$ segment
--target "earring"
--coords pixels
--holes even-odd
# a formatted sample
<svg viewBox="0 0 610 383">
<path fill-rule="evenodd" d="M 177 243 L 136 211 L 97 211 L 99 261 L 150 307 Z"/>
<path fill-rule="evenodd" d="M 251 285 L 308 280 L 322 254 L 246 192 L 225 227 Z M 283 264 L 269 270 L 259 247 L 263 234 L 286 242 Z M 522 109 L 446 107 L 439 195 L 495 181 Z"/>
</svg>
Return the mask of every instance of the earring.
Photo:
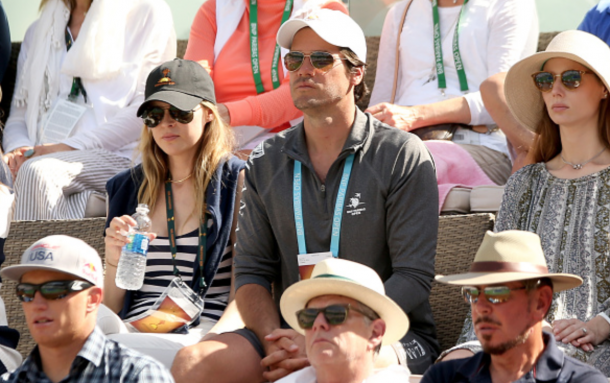
<svg viewBox="0 0 610 383">
<path fill-rule="evenodd" d="M 608 98 L 608 93 L 604 93 L 603 97 L 601 98 L 606 99 Z"/>
</svg>

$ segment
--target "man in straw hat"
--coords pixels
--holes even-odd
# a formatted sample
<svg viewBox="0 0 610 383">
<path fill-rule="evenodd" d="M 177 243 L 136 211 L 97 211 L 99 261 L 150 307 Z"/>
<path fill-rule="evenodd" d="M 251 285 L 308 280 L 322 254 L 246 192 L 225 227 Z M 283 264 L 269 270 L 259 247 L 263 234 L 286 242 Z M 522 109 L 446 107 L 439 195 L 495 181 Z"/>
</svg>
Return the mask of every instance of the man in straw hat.
<svg viewBox="0 0 610 383">
<path fill-rule="evenodd" d="M 103 270 L 100 257 L 94 249 L 81 240 L 63 235 L 45 237 L 34 243 L 25 251 L 19 265 L 4 268 L 0 273 L 3 278 L 18 281 L 16 293 L 22 305 L 29 330 L 37 345 L 23 364 L 3 381 L 14 382 L 86 382 L 91 383 L 104 382 L 136 382 L 165 383 L 174 382 L 171 374 L 158 362 L 106 338 L 96 326 L 97 314 L 103 295 Z"/>
<path fill-rule="evenodd" d="M 280 305 L 281 312 L 287 323 L 297 332 L 304 335 L 307 354 L 311 366 L 295 372 L 278 381 L 278 383 L 319 383 L 340 382 L 344 383 L 379 382 L 407 382 L 410 374 L 407 368 L 397 365 L 374 371 L 374 359 L 382 344 L 390 344 L 402 338 L 409 328 L 409 320 L 403 311 L 396 303 L 386 296 L 383 282 L 374 270 L 361 264 L 346 260 L 331 258 L 318 263 L 314 268 L 310 279 L 300 281 L 287 288 L 281 298 Z"/>
<path fill-rule="evenodd" d="M 553 335 L 542 332 L 543 322 L 552 302 L 553 293 L 573 288 L 582 284 L 582 278 L 571 274 L 549 273 L 538 234 L 514 230 L 497 233 L 487 232 L 468 273 L 435 277 L 439 282 L 461 286 L 464 299 L 470 304 L 474 329 L 484 350 L 469 358 L 442 362 L 431 367 L 423 377 L 422 382 L 554 382 L 570 383 L 581 382 L 608 382 L 606 378 L 596 369 L 566 355 L 558 348 Z"/>
</svg>

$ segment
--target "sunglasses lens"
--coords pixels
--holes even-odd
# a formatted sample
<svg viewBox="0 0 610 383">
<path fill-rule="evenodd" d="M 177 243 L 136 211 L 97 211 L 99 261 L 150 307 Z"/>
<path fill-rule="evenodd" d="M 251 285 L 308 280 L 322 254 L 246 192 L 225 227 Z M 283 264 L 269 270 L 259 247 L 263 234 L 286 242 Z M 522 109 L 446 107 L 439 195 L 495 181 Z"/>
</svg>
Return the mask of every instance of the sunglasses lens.
<svg viewBox="0 0 610 383">
<path fill-rule="evenodd" d="M 71 291 L 70 287 L 71 281 L 59 282 L 52 282 L 46 283 L 40 286 L 40 291 L 42 295 L 45 299 L 52 300 L 60 299 L 68 295 Z"/>
<path fill-rule="evenodd" d="M 294 51 L 296 52 L 289 52 L 284 58 L 284 63 L 287 70 L 291 72 L 294 71 L 298 70 L 301 66 L 304 60 L 304 55 L 302 52 L 298 52 Z"/>
<path fill-rule="evenodd" d="M 579 87 L 582 79 L 582 76 L 580 72 L 575 70 L 569 70 L 562 73 L 562 82 L 565 87 L 570 90 L 573 90 Z"/>
<path fill-rule="evenodd" d="M 510 289 L 505 286 L 498 286 L 494 287 L 489 287 L 485 288 L 484 292 L 487 300 L 493 304 L 501 303 L 505 302 L 509 299 L 510 295 Z"/>
<path fill-rule="evenodd" d="M 194 114 L 192 110 L 190 111 L 183 111 L 174 107 L 170 107 L 169 110 L 170 116 L 175 120 L 180 123 L 185 124 L 190 123 L 193 119 Z"/>
<path fill-rule="evenodd" d="M 30 302 L 34 297 L 36 290 L 35 286 L 34 286 L 30 284 L 27 284 L 19 283 L 16 288 L 16 292 L 18 299 L 24 302 Z"/>
<path fill-rule="evenodd" d="M 546 72 L 542 72 L 537 74 L 534 76 L 534 81 L 536 86 L 539 90 L 543 92 L 547 92 L 551 90 L 553 86 L 554 80 L 554 76 L 550 73 Z"/>
<path fill-rule="evenodd" d="M 334 63 L 334 58 L 332 54 L 328 52 L 313 52 L 310 57 L 312 66 L 325 72 L 329 71 L 332 67 Z"/>
<path fill-rule="evenodd" d="M 299 325 L 303 329 L 308 329 L 312 328 L 316 318 L 320 311 L 316 309 L 304 309 L 297 312 L 297 318 Z"/>
<path fill-rule="evenodd" d="M 155 127 L 163 120 L 164 114 L 164 109 L 158 107 L 154 107 L 144 111 L 142 118 L 145 125 L 151 128 Z"/>
<path fill-rule="evenodd" d="M 463 287 L 462 290 L 462 294 L 467 304 L 476 303 L 478 297 L 480 292 L 477 288 L 473 287 Z"/>
<path fill-rule="evenodd" d="M 327 307 L 324 311 L 326 319 L 330 325 L 337 325 L 341 324 L 345 322 L 347 318 L 348 310 L 346 307 L 337 305 L 332 305 Z"/>
</svg>

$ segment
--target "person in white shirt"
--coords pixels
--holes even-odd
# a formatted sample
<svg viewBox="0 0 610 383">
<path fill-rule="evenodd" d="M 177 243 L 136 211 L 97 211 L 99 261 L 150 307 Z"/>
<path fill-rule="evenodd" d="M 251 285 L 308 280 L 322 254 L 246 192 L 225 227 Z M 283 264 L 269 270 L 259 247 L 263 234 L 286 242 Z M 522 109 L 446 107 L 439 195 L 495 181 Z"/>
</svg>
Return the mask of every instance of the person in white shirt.
<svg viewBox="0 0 610 383">
<path fill-rule="evenodd" d="M 407 131 L 440 124 L 461 124 L 471 126 L 457 128 L 452 140 L 459 148 L 443 146 L 444 150 L 464 150 L 492 182 L 503 185 L 510 174 L 511 166 L 505 133 L 498 129 L 485 107 L 479 89 L 482 82 L 491 75 L 508 70 L 514 63 L 536 51 L 539 32 L 535 2 L 527 0 L 404 0 L 395 5 L 387 15 L 381 37 L 376 78 L 368 111 L 381 121 Z M 438 165 L 438 152 L 433 143 L 428 145 Z"/>
<path fill-rule="evenodd" d="M 409 326 L 409 321 L 403 310 L 393 301 L 385 295 L 384 285 L 377 273 L 372 269 L 359 263 L 337 258 L 328 258 L 316 264 L 309 278 L 296 283 L 286 289 L 280 300 L 280 307 L 282 315 L 288 324 L 296 331 L 305 335 L 305 345 L 310 366 L 292 373 L 277 381 L 277 383 L 326 383 L 339 381 L 343 383 L 408 382 L 410 373 L 407 367 L 396 365 L 375 370 L 375 358 L 382 345 L 391 344 L 404 336 Z"/>
<path fill-rule="evenodd" d="M 43 0 L 41 4 L 41 16 L 27 31 L 19 54 L 16 85 L 9 117 L 3 136 L 4 159 L 8 164 L 15 179 L 16 204 L 13 218 L 17 220 L 60 219 L 76 219 L 84 217 L 87 201 L 93 192 L 104 193 L 106 181 L 115 174 L 131 166 L 133 153 L 143 125 L 135 112 L 144 99 L 145 79 L 152 69 L 176 56 L 176 38 L 170 9 L 164 0 Z"/>
</svg>

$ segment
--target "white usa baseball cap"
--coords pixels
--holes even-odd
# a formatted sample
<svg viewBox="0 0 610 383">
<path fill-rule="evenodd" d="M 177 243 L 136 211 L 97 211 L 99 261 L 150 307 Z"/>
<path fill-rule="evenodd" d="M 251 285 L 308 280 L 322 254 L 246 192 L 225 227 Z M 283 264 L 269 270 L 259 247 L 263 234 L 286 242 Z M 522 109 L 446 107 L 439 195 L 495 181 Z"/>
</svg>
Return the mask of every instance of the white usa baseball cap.
<svg viewBox="0 0 610 383">
<path fill-rule="evenodd" d="M 101 259 L 96 250 L 83 241 L 79 239 L 63 235 L 56 235 L 43 238 L 33 244 L 22 255 L 21 264 L 7 267 L 0 271 L 0 277 L 12 280 L 19 281 L 24 274 L 31 271 L 39 270 L 56 271 L 66 273 L 87 281 L 99 287 L 103 287 L 103 271 Z"/>
<path fill-rule="evenodd" d="M 351 49 L 358 57 L 361 61 L 366 63 L 366 59 L 367 49 L 365 36 L 361 28 L 353 19 L 342 12 L 328 9 L 321 9 L 306 16 L 302 19 L 290 19 L 281 26 L 278 32 L 277 41 L 280 46 L 286 49 L 291 49 L 292 42 L 295 35 L 298 31 L 309 26 L 321 38 L 330 44 L 340 47 L 345 47 Z"/>
</svg>

